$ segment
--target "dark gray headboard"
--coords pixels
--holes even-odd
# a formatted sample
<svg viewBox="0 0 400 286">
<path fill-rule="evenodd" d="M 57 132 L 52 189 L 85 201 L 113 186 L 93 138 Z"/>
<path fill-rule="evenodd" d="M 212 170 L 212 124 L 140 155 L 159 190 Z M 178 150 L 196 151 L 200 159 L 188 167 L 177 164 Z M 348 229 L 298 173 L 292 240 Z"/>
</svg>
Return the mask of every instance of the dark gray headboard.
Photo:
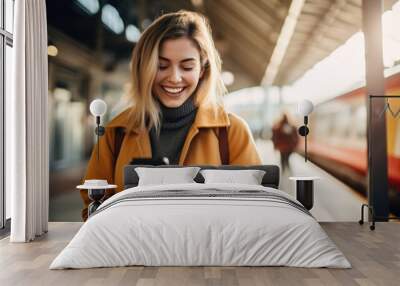
<svg viewBox="0 0 400 286">
<path fill-rule="evenodd" d="M 262 180 L 262 185 L 267 187 L 278 188 L 279 184 L 279 167 L 275 165 L 265 165 L 243 166 L 225 165 L 221 166 L 217 166 L 197 165 L 202 169 L 209 169 L 232 170 L 236 170 L 241 169 L 243 170 L 254 169 L 267 171 Z M 146 167 L 153 168 L 151 167 L 166 168 L 178 168 L 183 166 L 171 165 L 152 166 L 146 165 L 127 165 L 124 169 L 124 189 L 138 186 L 139 177 L 134 169 L 137 167 Z M 204 179 L 200 173 L 195 177 L 195 181 L 199 183 L 203 183 Z"/>
</svg>

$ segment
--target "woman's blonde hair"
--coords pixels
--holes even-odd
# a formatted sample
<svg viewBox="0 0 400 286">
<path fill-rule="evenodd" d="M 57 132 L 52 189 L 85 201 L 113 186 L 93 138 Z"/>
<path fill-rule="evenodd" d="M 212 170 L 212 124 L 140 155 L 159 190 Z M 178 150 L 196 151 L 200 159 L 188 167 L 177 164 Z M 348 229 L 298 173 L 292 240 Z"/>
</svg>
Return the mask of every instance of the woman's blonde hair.
<svg viewBox="0 0 400 286">
<path fill-rule="evenodd" d="M 221 61 L 211 36 L 211 29 L 206 18 L 202 14 L 182 10 L 177 12 L 165 14 L 157 19 L 144 31 L 134 49 L 132 54 L 131 67 L 131 86 L 130 97 L 132 105 L 129 117 L 128 131 L 154 127 L 158 130 L 160 125 L 160 106 L 152 95 L 152 88 L 158 68 L 159 49 L 164 40 L 186 37 L 192 40 L 198 47 L 200 54 L 200 62 L 204 71 L 196 89 L 194 100 L 196 106 L 206 102 L 217 106 L 223 103 L 221 99 L 226 90 L 221 77 Z"/>
</svg>

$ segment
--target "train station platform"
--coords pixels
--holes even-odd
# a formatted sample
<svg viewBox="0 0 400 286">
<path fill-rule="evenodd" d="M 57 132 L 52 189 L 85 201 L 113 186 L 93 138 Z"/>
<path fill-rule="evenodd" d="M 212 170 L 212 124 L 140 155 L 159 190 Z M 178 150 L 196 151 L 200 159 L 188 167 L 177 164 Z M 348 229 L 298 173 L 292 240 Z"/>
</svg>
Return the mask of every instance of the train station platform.
<svg viewBox="0 0 400 286">
<path fill-rule="evenodd" d="M 314 182 L 314 206 L 311 212 L 318 221 L 358 221 L 360 217 L 360 207 L 362 203 L 367 202 L 365 198 L 332 176 L 309 161 L 305 162 L 303 157 L 297 154 L 292 154 L 289 161 L 289 170 L 281 171 L 280 189 L 295 197 L 295 182 L 289 180 L 289 176 L 318 176 L 320 179 Z M 82 164 L 70 170 L 64 170 L 59 174 L 52 174 L 50 186 L 51 192 L 49 214 L 49 221 L 82 221 L 80 216 L 82 207 L 82 203 L 79 192 L 76 188 L 85 170 L 85 165 Z M 280 165 L 279 152 L 275 151 L 271 141 L 261 140 L 257 140 L 256 144 L 264 164 L 273 164 Z"/>
<path fill-rule="evenodd" d="M 311 162 L 305 162 L 304 157 L 295 153 L 290 156 L 288 170 L 281 171 L 280 189 L 295 197 L 296 195 L 296 182 L 288 179 L 292 176 L 307 176 L 318 177 L 321 179 L 314 181 L 314 205 L 311 212 L 318 221 L 358 221 L 360 218 L 360 208 L 363 203 L 366 203 L 366 198 Z M 280 158 L 279 152 L 274 150 L 272 142 L 263 140 L 257 140 L 256 143 L 264 164 L 273 164 L 280 165 Z"/>
</svg>

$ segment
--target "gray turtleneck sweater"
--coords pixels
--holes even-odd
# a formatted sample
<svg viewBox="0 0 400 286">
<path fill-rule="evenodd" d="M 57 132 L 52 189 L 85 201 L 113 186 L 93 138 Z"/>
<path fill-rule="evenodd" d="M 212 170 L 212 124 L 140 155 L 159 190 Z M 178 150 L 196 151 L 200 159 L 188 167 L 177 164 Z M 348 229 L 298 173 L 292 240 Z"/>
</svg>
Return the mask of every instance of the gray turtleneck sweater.
<svg viewBox="0 0 400 286">
<path fill-rule="evenodd" d="M 178 164 L 180 155 L 188 132 L 194 121 L 197 112 L 197 108 L 194 104 L 192 97 L 190 97 L 186 102 L 179 107 L 175 108 L 170 108 L 166 107 L 160 103 L 161 113 L 161 124 L 159 137 L 153 127 L 150 131 L 150 137 L 153 159 L 157 159 L 167 157 L 170 164 Z"/>
</svg>

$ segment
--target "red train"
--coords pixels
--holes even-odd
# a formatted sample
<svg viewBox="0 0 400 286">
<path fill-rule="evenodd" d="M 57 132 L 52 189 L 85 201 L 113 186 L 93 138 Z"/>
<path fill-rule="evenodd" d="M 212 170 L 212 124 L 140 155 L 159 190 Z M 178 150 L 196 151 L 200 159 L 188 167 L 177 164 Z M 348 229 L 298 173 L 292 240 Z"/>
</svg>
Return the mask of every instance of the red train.
<svg viewBox="0 0 400 286">
<path fill-rule="evenodd" d="M 355 189 L 365 194 L 367 181 L 367 141 L 366 136 L 367 112 L 366 108 L 368 100 L 366 96 L 366 88 L 362 87 L 318 105 L 312 114 L 310 119 L 309 154 L 310 160 L 328 171 Z M 396 118 L 389 112 L 386 111 L 387 133 L 388 169 L 389 191 L 391 206 L 391 211 L 399 215 L 400 213 L 400 112 Z M 387 78 L 385 82 L 385 95 L 400 95 L 400 72 Z M 400 110 L 400 98 L 398 99 L 389 99 L 390 107 L 394 113 Z"/>
</svg>

